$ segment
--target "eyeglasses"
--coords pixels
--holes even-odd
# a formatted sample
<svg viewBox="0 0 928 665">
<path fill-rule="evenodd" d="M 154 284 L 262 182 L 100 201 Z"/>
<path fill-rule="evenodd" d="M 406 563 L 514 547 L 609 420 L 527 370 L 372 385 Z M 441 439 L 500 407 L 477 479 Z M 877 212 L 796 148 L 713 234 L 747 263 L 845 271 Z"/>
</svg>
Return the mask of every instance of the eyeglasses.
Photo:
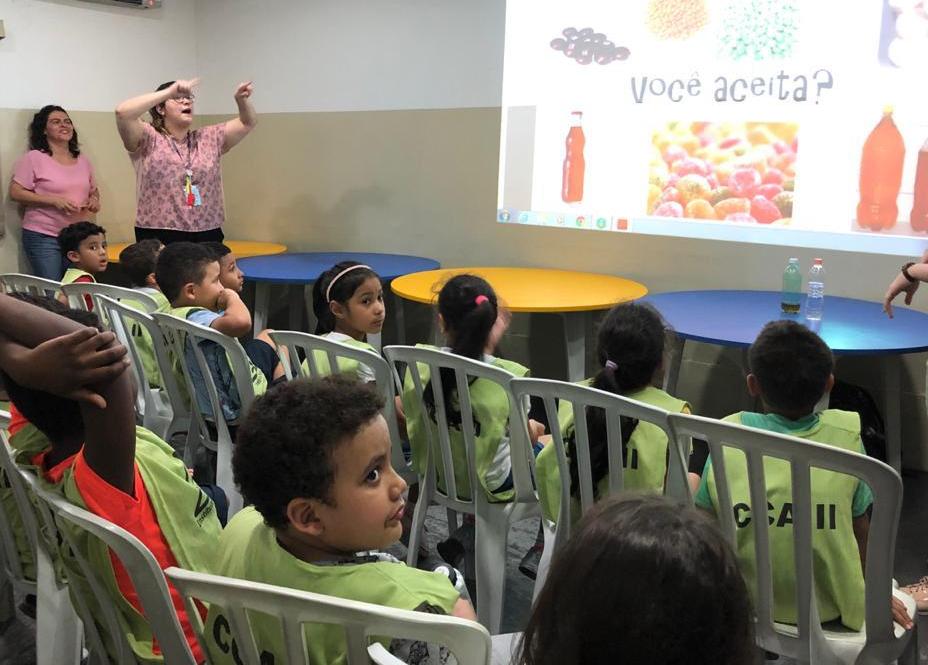
<svg viewBox="0 0 928 665">
<path fill-rule="evenodd" d="M 195 95 L 191 94 L 192 95 L 174 98 L 168 101 L 182 102 L 183 101 L 191 102 L 192 103 L 195 99 Z"/>
</svg>

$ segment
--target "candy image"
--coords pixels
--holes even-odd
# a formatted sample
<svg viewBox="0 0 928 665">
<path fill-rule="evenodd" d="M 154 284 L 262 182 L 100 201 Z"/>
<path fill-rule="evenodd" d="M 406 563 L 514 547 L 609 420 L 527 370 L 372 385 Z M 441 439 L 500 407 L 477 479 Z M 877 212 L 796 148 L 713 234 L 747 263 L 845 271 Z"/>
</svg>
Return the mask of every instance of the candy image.
<svg viewBox="0 0 928 665">
<path fill-rule="evenodd" d="M 574 59 L 578 64 L 588 65 L 594 62 L 600 65 L 606 65 L 616 61 L 623 61 L 629 58 L 630 50 L 623 46 L 618 46 L 603 33 L 596 32 L 590 27 L 586 27 L 579 30 L 574 27 L 567 27 L 562 32 L 562 36 L 551 40 L 550 47 L 555 50 L 562 52 L 565 56 Z"/>
<path fill-rule="evenodd" d="M 701 30 L 708 23 L 709 15 L 705 0 L 650 0 L 648 5 L 647 18 L 647 26 L 651 33 L 659 39 L 666 40 L 670 39 L 681 40 L 687 39 Z"/>
<path fill-rule="evenodd" d="M 736 61 L 748 59 L 756 61 L 786 58 L 791 56 L 798 38 L 799 16 L 799 9 L 797 0 L 730 0 L 723 7 L 719 16 L 718 47 L 720 56 Z"/>
</svg>

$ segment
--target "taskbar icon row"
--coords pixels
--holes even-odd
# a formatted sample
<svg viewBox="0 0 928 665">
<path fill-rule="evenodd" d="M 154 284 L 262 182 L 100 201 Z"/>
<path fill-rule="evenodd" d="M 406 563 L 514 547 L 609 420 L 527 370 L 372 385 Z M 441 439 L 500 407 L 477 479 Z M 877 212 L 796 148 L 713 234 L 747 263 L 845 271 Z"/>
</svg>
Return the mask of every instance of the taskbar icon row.
<svg viewBox="0 0 928 665">
<path fill-rule="evenodd" d="M 552 212 L 552 213 L 512 209 L 508 208 L 500 208 L 497 212 L 497 221 L 501 223 L 509 223 L 550 227 L 571 228 L 607 231 L 628 231 L 628 220 L 624 217 L 596 214 Z"/>
</svg>

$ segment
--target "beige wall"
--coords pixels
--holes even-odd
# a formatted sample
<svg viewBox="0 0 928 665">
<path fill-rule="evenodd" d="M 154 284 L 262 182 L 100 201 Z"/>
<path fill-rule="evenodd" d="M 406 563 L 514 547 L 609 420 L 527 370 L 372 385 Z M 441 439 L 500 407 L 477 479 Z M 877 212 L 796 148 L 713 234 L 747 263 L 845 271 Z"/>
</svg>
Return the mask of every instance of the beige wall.
<svg viewBox="0 0 928 665">
<path fill-rule="evenodd" d="M 686 288 L 724 288 L 776 289 L 786 257 L 797 254 L 808 265 L 812 251 L 742 244 L 502 225 L 494 222 L 497 179 L 499 108 L 284 114 L 262 114 L 256 132 L 224 159 L 228 237 L 283 241 L 293 250 L 347 250 L 413 253 L 437 258 L 444 265 L 507 265 L 567 268 L 623 275 L 642 281 L 654 292 Z M 110 113 L 73 113 L 86 150 L 98 172 L 105 206 L 100 218 L 112 241 L 131 238 L 134 183 L 131 167 L 119 143 Z M 739 353 L 696 344 L 687 348 L 679 392 L 705 414 L 719 416 L 737 406 L 743 395 Z M 877 300 L 901 261 L 896 258 L 826 251 L 829 293 Z M 563 376 L 561 329 L 556 316 L 516 317 L 508 352 L 543 376 Z M 928 432 L 924 404 L 925 355 L 907 356 L 903 371 L 904 448 L 907 466 L 928 469 L 928 452 L 922 442 Z M 31 111 L 0 111 L 0 178 L 7 183 L 12 162 L 24 147 L 23 132 Z M 840 367 L 846 377 L 869 388 L 879 400 L 883 392 L 877 359 L 847 359 Z M 8 235 L 0 241 L 0 270 L 14 269 L 18 255 L 18 217 L 7 201 L 4 207 Z M 413 310 L 410 318 L 423 338 L 428 314 Z M 928 306 L 926 294 L 918 306 Z"/>
</svg>

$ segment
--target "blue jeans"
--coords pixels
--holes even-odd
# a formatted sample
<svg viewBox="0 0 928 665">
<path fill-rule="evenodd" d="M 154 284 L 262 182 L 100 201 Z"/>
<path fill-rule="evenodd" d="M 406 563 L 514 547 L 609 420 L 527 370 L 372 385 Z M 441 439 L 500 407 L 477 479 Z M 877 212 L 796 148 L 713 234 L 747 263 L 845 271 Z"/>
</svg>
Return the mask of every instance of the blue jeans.
<svg viewBox="0 0 928 665">
<path fill-rule="evenodd" d="M 50 236 L 23 228 L 22 233 L 22 243 L 24 251 L 28 259 L 34 275 L 51 280 L 60 281 L 64 273 L 70 265 L 69 260 L 62 255 L 57 237 Z"/>
</svg>

